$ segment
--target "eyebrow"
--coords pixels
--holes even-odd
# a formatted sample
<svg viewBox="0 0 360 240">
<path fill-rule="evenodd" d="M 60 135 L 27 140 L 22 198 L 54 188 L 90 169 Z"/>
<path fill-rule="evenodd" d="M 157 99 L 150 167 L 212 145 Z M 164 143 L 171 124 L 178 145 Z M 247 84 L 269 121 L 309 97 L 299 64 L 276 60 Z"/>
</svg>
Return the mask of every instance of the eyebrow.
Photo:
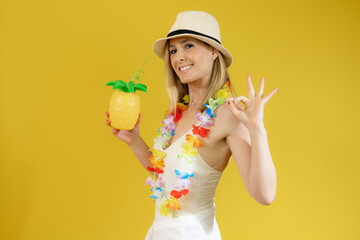
<svg viewBox="0 0 360 240">
<path fill-rule="evenodd" d="M 191 41 L 191 39 L 186 39 L 180 42 L 180 44 L 182 44 L 188 41 Z M 169 48 L 176 46 L 174 45 L 170 45 Z"/>
</svg>

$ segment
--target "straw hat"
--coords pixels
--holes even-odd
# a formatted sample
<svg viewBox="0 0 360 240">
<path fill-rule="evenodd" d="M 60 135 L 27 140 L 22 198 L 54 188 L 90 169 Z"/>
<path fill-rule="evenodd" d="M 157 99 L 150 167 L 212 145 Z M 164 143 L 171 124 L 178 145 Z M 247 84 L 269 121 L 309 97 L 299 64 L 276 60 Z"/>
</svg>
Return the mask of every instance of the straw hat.
<svg viewBox="0 0 360 240">
<path fill-rule="evenodd" d="M 186 11 L 178 14 L 175 22 L 171 28 L 166 38 L 163 38 L 156 40 L 153 46 L 154 53 L 162 59 L 164 60 L 167 40 L 172 38 L 189 36 L 190 37 L 198 39 L 209 44 L 217 49 L 221 52 L 223 56 L 225 61 L 226 67 L 230 66 L 232 62 L 232 56 L 226 48 L 221 45 L 220 28 L 218 23 L 216 19 L 211 15 L 205 12 L 197 11 Z"/>
</svg>

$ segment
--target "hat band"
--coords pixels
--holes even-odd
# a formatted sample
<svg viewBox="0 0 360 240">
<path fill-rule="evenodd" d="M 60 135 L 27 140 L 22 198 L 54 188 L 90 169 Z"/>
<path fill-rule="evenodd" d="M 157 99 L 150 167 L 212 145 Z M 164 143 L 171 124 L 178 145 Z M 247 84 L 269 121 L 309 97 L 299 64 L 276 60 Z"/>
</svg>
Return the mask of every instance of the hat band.
<svg viewBox="0 0 360 240">
<path fill-rule="evenodd" d="M 170 37 L 182 34 L 190 34 L 202 36 L 213 40 L 220 44 L 221 46 L 221 42 L 215 38 L 202 33 L 190 30 L 184 29 L 178 29 L 180 30 L 176 30 L 171 32 L 166 36 L 169 37 Z"/>
</svg>

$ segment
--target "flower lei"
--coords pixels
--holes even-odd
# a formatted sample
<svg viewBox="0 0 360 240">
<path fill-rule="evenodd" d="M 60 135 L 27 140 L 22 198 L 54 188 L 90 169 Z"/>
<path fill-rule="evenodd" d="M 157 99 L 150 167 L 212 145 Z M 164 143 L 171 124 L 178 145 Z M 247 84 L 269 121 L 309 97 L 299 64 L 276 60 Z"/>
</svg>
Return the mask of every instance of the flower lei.
<svg viewBox="0 0 360 240">
<path fill-rule="evenodd" d="M 154 177 L 147 177 L 145 185 L 148 184 L 151 188 L 152 193 L 150 196 L 153 200 L 160 199 L 160 204 L 158 205 L 159 213 L 164 216 L 170 216 L 171 214 L 170 209 L 175 210 L 181 210 L 179 199 L 185 196 L 189 193 L 189 187 L 191 183 L 190 178 L 194 177 L 194 173 L 175 169 L 175 174 L 178 180 L 174 185 L 170 193 L 170 196 L 165 196 L 164 184 L 162 179 L 165 165 L 164 160 L 167 153 L 163 151 L 170 145 L 171 138 L 175 135 L 175 122 L 178 122 L 181 118 L 183 113 L 188 107 L 189 99 L 189 95 L 185 95 L 182 102 L 177 103 L 176 113 L 170 113 L 162 122 L 163 126 L 158 129 L 158 133 L 154 139 L 154 145 L 152 150 L 152 154 L 149 160 L 151 163 L 152 167 L 147 167 L 148 170 L 154 172 Z M 195 148 L 203 146 L 200 139 L 206 137 L 209 130 L 208 127 L 214 125 L 214 120 L 212 119 L 215 115 L 214 113 L 215 109 L 223 104 L 231 95 L 230 83 L 227 81 L 220 90 L 215 93 L 214 98 L 209 99 L 208 104 L 204 103 L 207 109 L 200 113 L 196 113 L 197 119 L 201 122 L 200 126 L 193 125 L 192 134 L 186 134 L 186 140 L 181 144 L 182 152 L 177 156 L 180 160 L 184 161 L 188 164 L 192 164 L 192 160 L 198 153 Z M 158 174 L 156 179 L 156 173 Z"/>
</svg>

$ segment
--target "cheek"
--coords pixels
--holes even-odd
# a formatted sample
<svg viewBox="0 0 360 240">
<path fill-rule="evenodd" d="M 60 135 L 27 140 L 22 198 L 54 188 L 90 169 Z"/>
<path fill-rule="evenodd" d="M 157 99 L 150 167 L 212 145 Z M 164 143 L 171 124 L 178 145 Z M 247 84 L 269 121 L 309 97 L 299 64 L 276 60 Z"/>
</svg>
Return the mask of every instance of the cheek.
<svg viewBox="0 0 360 240">
<path fill-rule="evenodd" d="M 197 66 L 199 70 L 201 69 L 203 71 L 207 71 L 207 70 L 209 66 L 212 62 L 213 61 L 209 62 L 209 56 L 208 56 L 205 54 L 197 54 L 199 55 L 195 55 L 194 58 L 193 58 L 196 63 L 198 63 Z"/>
<path fill-rule="evenodd" d="M 170 63 L 174 71 L 176 70 L 175 67 L 175 61 L 173 61 L 173 60 L 170 56 Z"/>
<path fill-rule="evenodd" d="M 200 60 L 201 60 L 202 57 L 200 52 L 199 52 L 195 50 L 191 51 L 187 54 L 188 59 L 194 62 L 196 62 Z"/>
<path fill-rule="evenodd" d="M 194 50 L 196 51 L 191 51 L 191 59 L 197 62 L 199 62 L 203 64 L 208 62 L 209 57 L 211 57 L 211 53 L 210 56 L 208 52 L 200 51 L 200 50 L 198 51 Z"/>
</svg>

